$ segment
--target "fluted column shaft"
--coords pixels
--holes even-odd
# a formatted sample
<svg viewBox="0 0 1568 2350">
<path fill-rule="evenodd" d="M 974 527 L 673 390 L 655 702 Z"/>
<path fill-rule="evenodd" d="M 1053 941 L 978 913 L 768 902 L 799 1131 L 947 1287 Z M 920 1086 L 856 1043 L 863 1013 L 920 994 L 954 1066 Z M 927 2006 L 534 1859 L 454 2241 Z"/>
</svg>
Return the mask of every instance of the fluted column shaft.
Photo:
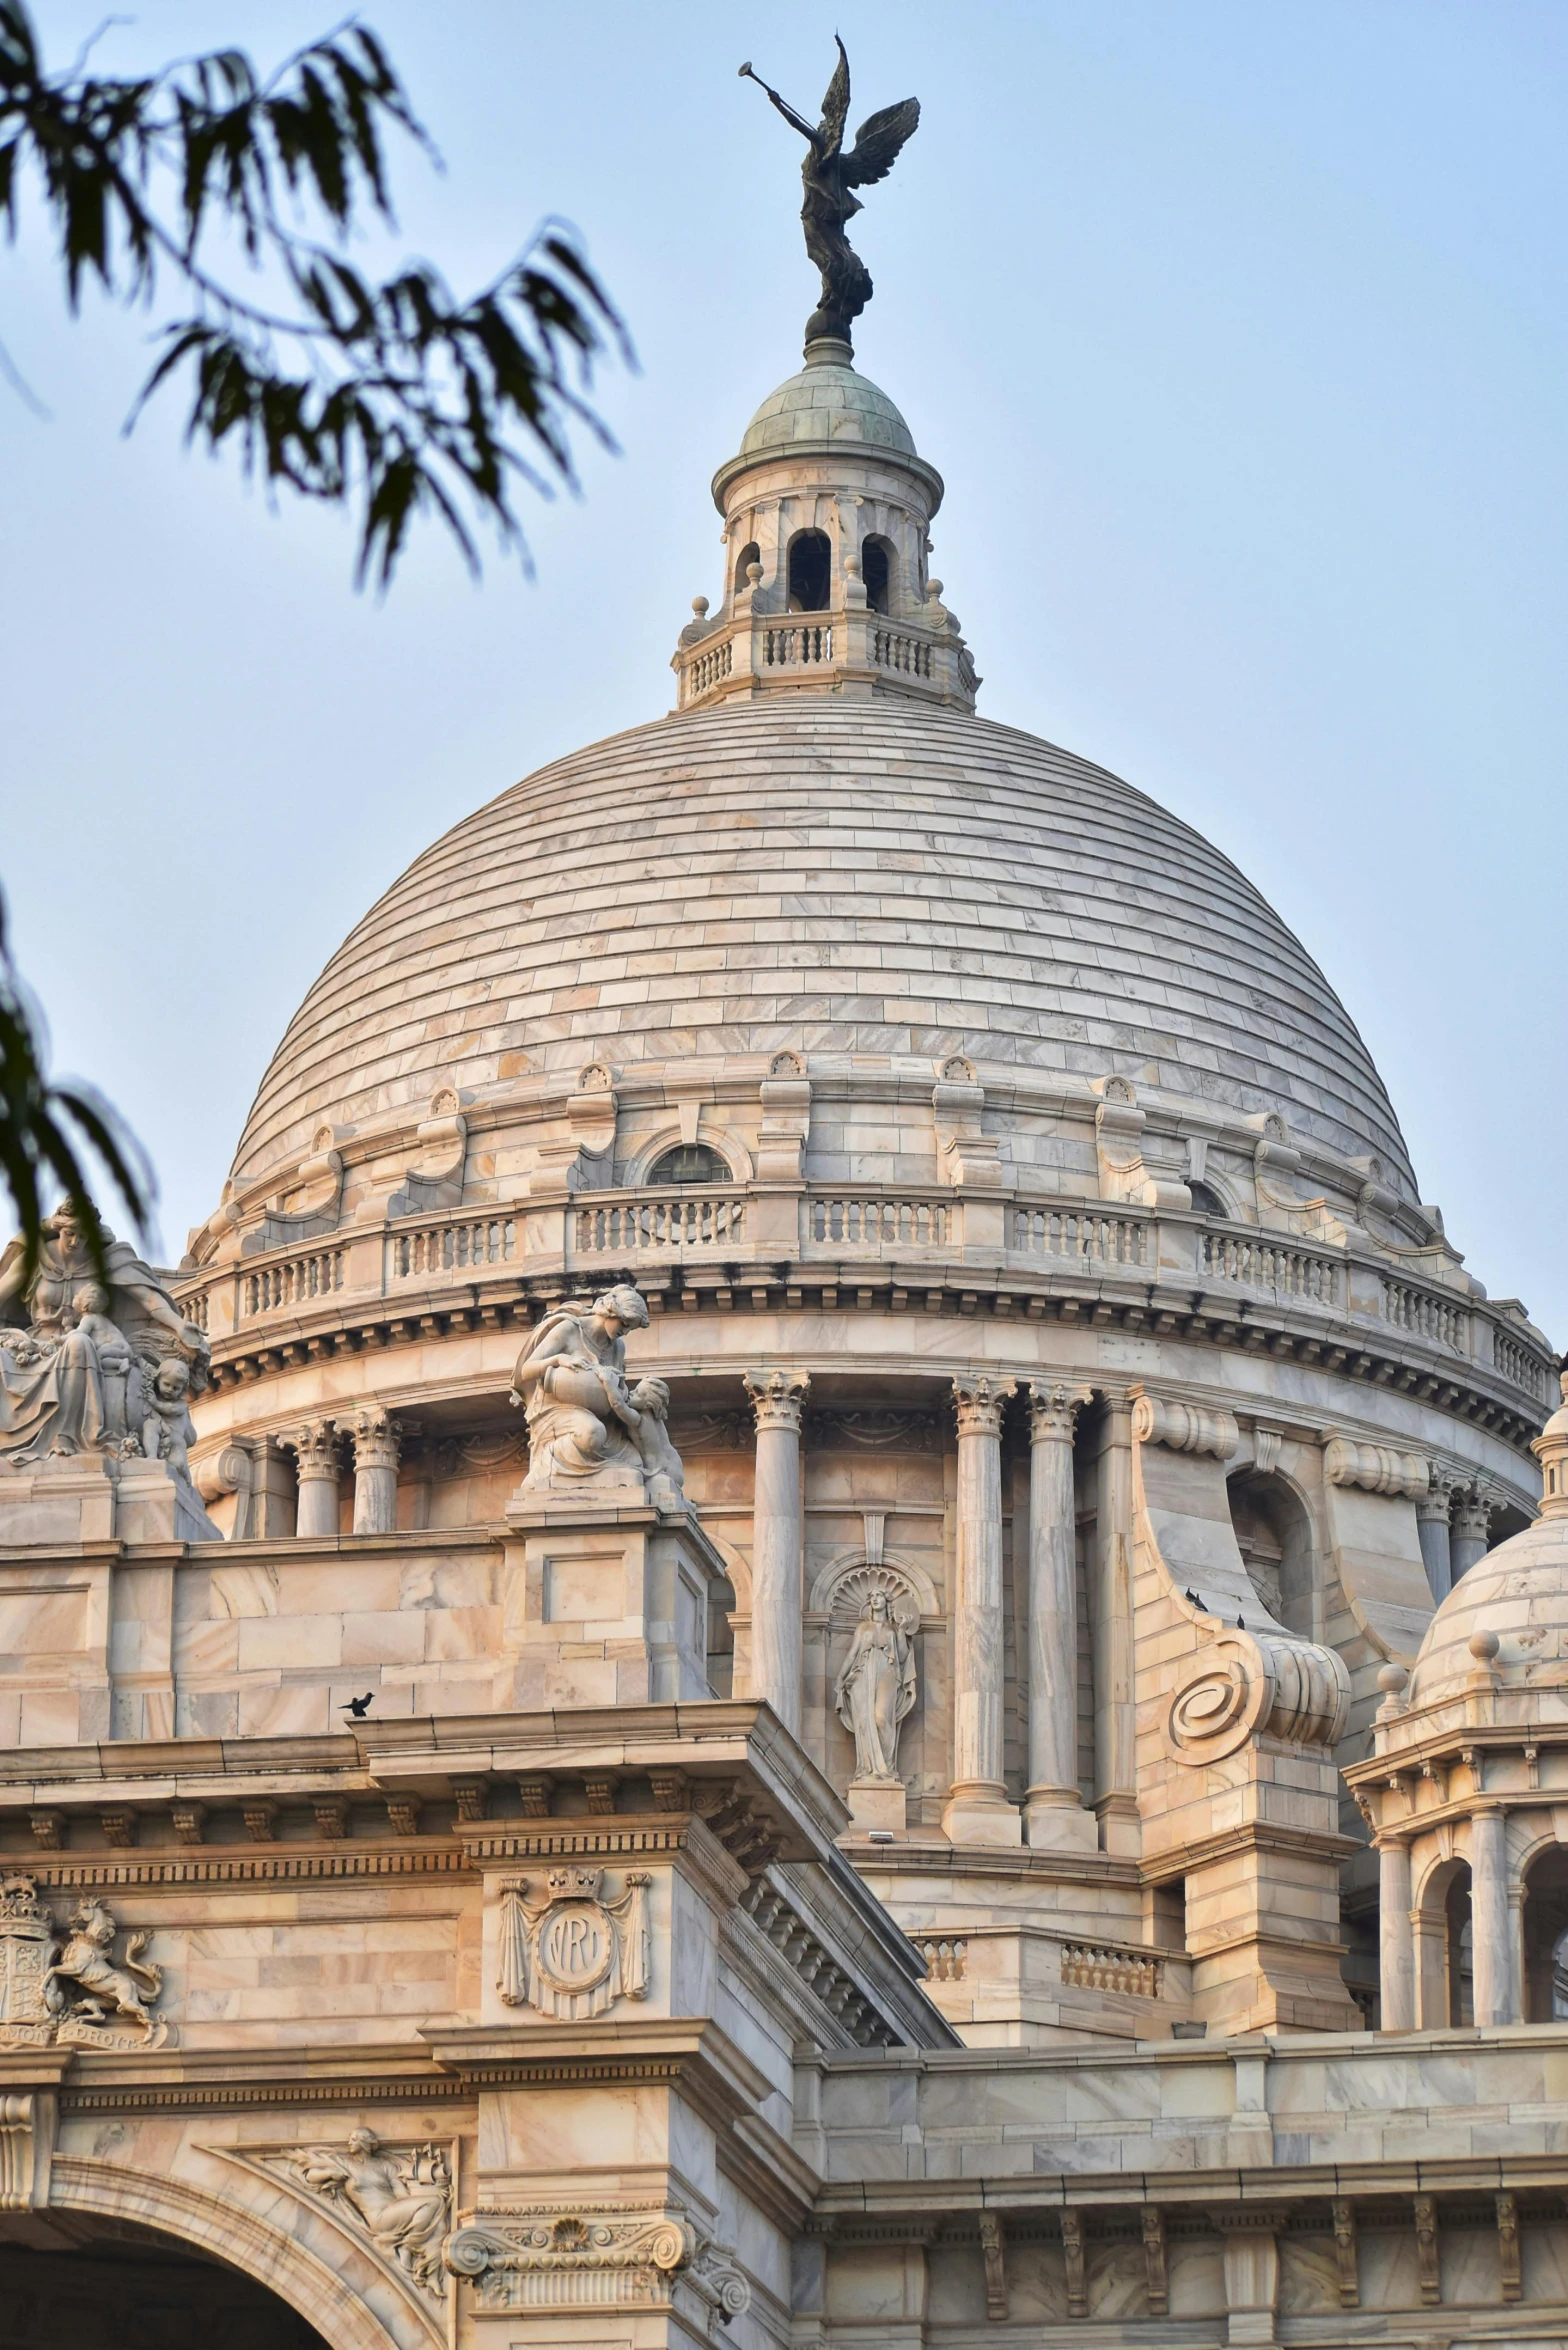
<svg viewBox="0 0 1568 2350">
<path fill-rule="evenodd" d="M 1411 1870 L 1409 1845 L 1392 1839 L 1379 1844 L 1379 1898 L 1381 2029 L 1389 2032 L 1415 2029 L 1415 1987 L 1414 1942 L 1411 1912 Z"/>
<path fill-rule="evenodd" d="M 800 1484 L 800 1430 L 809 1377 L 803 1372 L 781 1370 L 745 1376 L 757 1420 L 753 1519 L 750 1696 L 767 1701 L 787 1728 L 798 1736 L 801 1714 L 803 1591 L 803 1529 Z"/>
<path fill-rule="evenodd" d="M 1474 2022 L 1480 2028 L 1516 2022 L 1520 2005 L 1516 1985 L 1516 1946 L 1508 1897 L 1506 1851 L 1506 1815 L 1499 1809 L 1476 1811 L 1471 1820 L 1471 1879 Z"/>
<path fill-rule="evenodd" d="M 354 1533 L 385 1533 L 397 1530 L 397 1477 L 403 1424 L 377 1405 L 365 1405 L 335 1424 L 340 1435 L 349 1436 L 353 1446 L 355 1481 L 353 1528 Z"/>
<path fill-rule="evenodd" d="M 1003 1773 L 1003 1713 L 1004 1679 L 1000 1436 L 1002 1416 L 1014 1382 L 977 1378 L 953 1383 L 958 1422 L 956 1589 L 953 1609 L 954 1777 L 943 1824 L 954 1841 L 1019 1844 L 1022 1826 L 1016 1806 L 1008 1804 Z"/>
<path fill-rule="evenodd" d="M 1076 1413 L 1089 1399 L 1089 1390 L 1037 1384 L 1032 1389 L 1030 1420 L 1029 1661 L 1028 1771 L 1025 1819 L 1030 1844 L 1093 1848 L 1098 1840 L 1094 1820 L 1083 1811 L 1078 1775 L 1076 1555 L 1076 1512 L 1073 1442 Z"/>
<path fill-rule="evenodd" d="M 297 1535 L 302 1538 L 335 1535 L 339 1532 L 338 1486 L 339 1462 L 336 1432 L 331 1420 L 307 1420 L 280 1438 L 281 1443 L 295 1454 L 298 1479 Z"/>
</svg>

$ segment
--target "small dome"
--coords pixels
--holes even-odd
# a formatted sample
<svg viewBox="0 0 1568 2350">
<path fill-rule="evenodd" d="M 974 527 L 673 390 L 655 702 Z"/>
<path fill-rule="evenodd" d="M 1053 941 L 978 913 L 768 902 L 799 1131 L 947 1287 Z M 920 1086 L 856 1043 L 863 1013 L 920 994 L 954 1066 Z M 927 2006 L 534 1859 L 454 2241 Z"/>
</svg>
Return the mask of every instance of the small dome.
<svg viewBox="0 0 1568 2350">
<path fill-rule="evenodd" d="M 1478 1560 L 1443 1601 L 1425 1634 L 1411 1679 L 1409 1703 L 1424 1706 L 1461 1691 L 1479 1664 L 1471 1638 L 1488 1631 L 1500 1641 L 1496 1664 L 1512 1684 L 1543 1688 L 1568 1684 L 1568 1518 L 1540 1519 Z"/>
<path fill-rule="evenodd" d="M 740 454 L 748 460 L 805 446 L 856 441 L 914 456 L 914 440 L 898 409 L 887 395 L 849 365 L 832 362 L 811 363 L 777 388 L 757 409 L 743 437 Z"/>
</svg>

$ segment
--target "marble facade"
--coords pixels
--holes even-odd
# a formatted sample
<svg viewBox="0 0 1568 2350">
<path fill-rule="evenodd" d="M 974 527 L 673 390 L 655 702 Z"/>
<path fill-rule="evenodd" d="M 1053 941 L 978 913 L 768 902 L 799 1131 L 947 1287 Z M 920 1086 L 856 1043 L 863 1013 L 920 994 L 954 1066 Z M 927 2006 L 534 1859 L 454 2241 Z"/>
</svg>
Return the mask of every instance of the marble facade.
<svg viewBox="0 0 1568 2350">
<path fill-rule="evenodd" d="M 974 715 L 975 666 L 928 562 L 943 486 L 888 398 L 820 343 L 716 476 L 725 582 L 680 634 L 674 715 L 556 764 L 455 828 L 368 915 L 309 994 L 264 1078 L 223 1199 L 161 1291 L 198 1377 L 190 1450 L 0 1448 L 0 2275 L 28 2350 L 74 2350 L 132 2285 L 175 2311 L 349 2350 L 657 2350 L 977 2350 L 981 2343 L 1568 2342 L 1568 1987 L 1554 1971 L 1568 1912 L 1563 1573 L 1548 1345 L 1516 1300 L 1491 1301 L 1420 1196 L 1393 1110 L 1343 1006 L 1275 914 L 1207 843 L 1099 768 Z M 58 1410 L 27 1344 L 0 1334 L 8 1394 Z M 66 1301 L 56 1351 L 118 1359 Z"/>
</svg>

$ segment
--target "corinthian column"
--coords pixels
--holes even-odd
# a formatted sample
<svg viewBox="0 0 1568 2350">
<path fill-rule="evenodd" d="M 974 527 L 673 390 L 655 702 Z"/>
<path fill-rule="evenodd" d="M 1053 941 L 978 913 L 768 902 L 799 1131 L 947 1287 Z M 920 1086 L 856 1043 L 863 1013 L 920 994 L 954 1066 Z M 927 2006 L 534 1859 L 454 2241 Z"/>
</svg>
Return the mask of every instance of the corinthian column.
<svg viewBox="0 0 1568 2350">
<path fill-rule="evenodd" d="M 800 1487 L 800 1429 L 809 1376 L 802 1371 L 747 1373 L 745 1383 L 754 1407 L 757 1425 L 752 1558 L 753 1584 L 751 1621 L 750 1696 L 767 1701 L 791 1733 L 798 1735 L 801 1716 L 803 1532 Z"/>
<path fill-rule="evenodd" d="M 952 1613 L 952 1670 L 954 1690 L 954 1778 L 942 1825 L 953 1842 L 1018 1845 L 1022 1839 L 1019 1811 L 1007 1801 L 1003 1772 L 1003 1647 L 1000 1440 L 1002 1414 L 1015 1383 L 975 1376 L 953 1382 L 958 1424 L 958 1502 L 956 1591 Z"/>
<path fill-rule="evenodd" d="M 1136 1785 L 1131 1576 L 1132 1510 L 1131 1404 L 1125 1390 L 1103 1390 L 1104 1406 L 1098 1461 L 1096 1545 L 1092 1573 L 1091 1622 L 1095 1702 L 1096 1799 L 1103 1850 L 1136 1856 L 1140 1842 Z"/>
<path fill-rule="evenodd" d="M 1032 1388 L 1028 1621 L 1029 1636 L 1028 1782 L 1024 1820 L 1030 1845 L 1092 1850 L 1098 1845 L 1097 1822 L 1083 1808 L 1078 1779 L 1077 1728 L 1076 1523 L 1073 1440 L 1076 1412 L 1091 1398 L 1089 1389 L 1036 1383 Z"/>
<path fill-rule="evenodd" d="M 299 1486 L 297 1533 L 299 1537 L 335 1535 L 339 1532 L 338 1495 L 339 1465 L 336 1432 L 330 1419 L 307 1420 L 280 1437 L 281 1444 L 295 1454 Z"/>
<path fill-rule="evenodd" d="M 1416 1499 L 1418 1538 L 1429 1585 L 1435 1602 L 1441 1603 L 1452 1587 L 1453 1569 L 1450 1520 L 1452 1483 L 1434 1467 L 1427 1492 Z"/>
<path fill-rule="evenodd" d="M 1454 1511 L 1450 1550 L 1452 1583 L 1456 1584 L 1487 1553 L 1490 1522 L 1494 1506 L 1492 1499 L 1484 1488 L 1475 1488 L 1461 1495 Z"/>
<path fill-rule="evenodd" d="M 366 1404 L 336 1423 L 338 1434 L 348 1436 L 353 1444 L 355 1483 L 353 1530 L 356 1534 L 395 1532 L 397 1475 L 403 1423 L 375 1404 Z"/>
</svg>

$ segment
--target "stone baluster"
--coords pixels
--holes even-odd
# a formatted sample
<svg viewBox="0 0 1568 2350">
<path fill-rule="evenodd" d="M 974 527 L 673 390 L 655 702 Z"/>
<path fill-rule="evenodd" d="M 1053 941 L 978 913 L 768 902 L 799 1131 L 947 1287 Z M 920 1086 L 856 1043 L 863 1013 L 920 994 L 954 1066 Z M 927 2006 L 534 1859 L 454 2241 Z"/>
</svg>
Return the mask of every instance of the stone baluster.
<svg viewBox="0 0 1568 2350">
<path fill-rule="evenodd" d="M 1506 1814 L 1491 1806 L 1471 1815 L 1470 1840 L 1474 2022 L 1480 2028 L 1504 2025 L 1517 2021 L 1519 2005 L 1516 1987 L 1516 1942 L 1510 1910 L 1506 1848 Z"/>
<path fill-rule="evenodd" d="M 1003 1652 L 1000 1436 L 1003 1412 L 1015 1383 L 973 1376 L 953 1382 L 958 1424 L 958 1469 L 956 1591 L 952 1613 L 952 1673 L 954 1692 L 954 1780 L 942 1824 L 954 1843 L 1020 1844 L 1022 1823 L 1017 1807 L 1007 1801 L 1003 1772 Z"/>
<path fill-rule="evenodd" d="M 1095 1808 L 1102 1825 L 1102 1847 L 1111 1852 L 1136 1855 L 1140 1842 L 1136 1786 L 1131 1587 L 1132 1499 L 1131 1404 L 1124 1390 L 1106 1390 L 1098 1456 L 1096 1538 L 1092 1570 L 1091 1624 L 1095 1702 Z"/>
<path fill-rule="evenodd" d="M 1383 2032 L 1407 2031 L 1415 2028 L 1415 1971 L 1413 1927 L 1411 1912 L 1411 1870 L 1409 1846 L 1395 1837 L 1378 1842 L 1381 2026 Z"/>
<path fill-rule="evenodd" d="M 1460 1495 L 1454 1511 L 1450 1549 L 1452 1581 L 1455 1585 L 1487 1552 L 1490 1521 L 1495 1504 L 1491 1496 L 1482 1488 L 1476 1487 Z"/>
<path fill-rule="evenodd" d="M 803 1371 L 777 1370 L 745 1375 L 757 1419 L 753 1525 L 750 1696 L 768 1702 L 792 1735 L 800 1732 L 803 1658 L 803 1524 L 800 1482 L 800 1431 L 809 1378 Z"/>
<path fill-rule="evenodd" d="M 1451 1553 L 1450 1518 L 1453 1482 L 1434 1464 L 1427 1493 L 1416 1500 L 1418 1536 L 1428 1582 L 1435 1601 L 1440 1604 L 1452 1587 L 1454 1571 Z"/>
<path fill-rule="evenodd" d="M 336 1429 L 330 1419 L 312 1419 L 281 1435 L 280 1442 L 295 1455 L 299 1490 L 296 1534 L 300 1537 L 335 1535 L 339 1532 L 338 1490 L 339 1464 Z"/>
<path fill-rule="evenodd" d="M 1029 1844 L 1094 1850 L 1098 1844 L 1097 1822 L 1084 1811 L 1078 1780 L 1077 1728 L 1076 1516 L 1073 1441 L 1076 1413 L 1091 1398 L 1089 1389 L 1036 1383 L 1031 1390 L 1030 1521 L 1028 1617 L 1029 1645 L 1028 1782 L 1024 1815 Z"/>
<path fill-rule="evenodd" d="M 335 1423 L 339 1434 L 349 1437 L 353 1447 L 355 1481 L 353 1531 L 357 1534 L 381 1534 L 397 1530 L 397 1478 L 403 1423 L 374 1402 L 357 1407 L 353 1413 Z"/>
</svg>

